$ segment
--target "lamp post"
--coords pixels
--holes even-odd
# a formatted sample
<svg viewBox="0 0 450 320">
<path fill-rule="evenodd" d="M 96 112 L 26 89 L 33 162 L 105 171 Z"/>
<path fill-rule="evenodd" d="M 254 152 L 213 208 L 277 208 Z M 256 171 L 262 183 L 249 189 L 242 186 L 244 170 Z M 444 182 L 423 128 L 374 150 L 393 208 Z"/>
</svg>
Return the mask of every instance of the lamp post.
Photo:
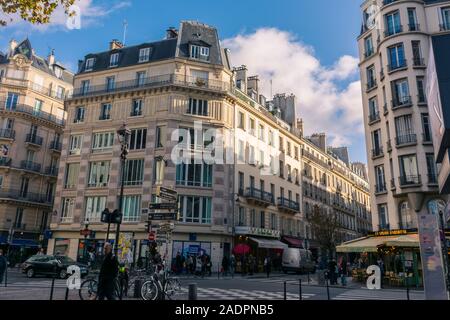
<svg viewBox="0 0 450 320">
<path fill-rule="evenodd" d="M 129 140 L 131 133 L 130 129 L 127 126 L 125 122 L 117 131 L 118 138 L 121 145 L 121 153 L 120 157 L 121 161 L 121 181 L 119 201 L 119 216 L 117 220 L 117 224 L 115 241 L 114 246 L 114 253 L 117 257 L 118 251 L 118 247 L 120 228 L 123 212 L 123 198 L 125 171 L 125 165 L 128 153 L 128 148 Z"/>
</svg>

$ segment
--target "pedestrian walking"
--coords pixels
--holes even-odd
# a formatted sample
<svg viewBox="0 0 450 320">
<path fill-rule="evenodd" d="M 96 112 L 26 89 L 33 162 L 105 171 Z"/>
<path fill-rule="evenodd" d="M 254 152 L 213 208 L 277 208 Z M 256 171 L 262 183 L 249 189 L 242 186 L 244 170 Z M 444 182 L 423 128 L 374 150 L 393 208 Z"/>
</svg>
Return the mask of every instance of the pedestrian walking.
<svg viewBox="0 0 450 320">
<path fill-rule="evenodd" d="M 194 272 L 194 261 L 192 255 L 188 255 L 187 259 L 186 260 L 187 273 L 189 274 L 193 274 Z"/>
<path fill-rule="evenodd" d="M 3 251 L 4 250 L 0 249 L 0 284 L 4 283 L 3 282 L 4 275 L 7 268 L 7 260 L 3 253 Z"/>
<path fill-rule="evenodd" d="M 337 284 L 337 265 L 336 260 L 332 259 L 330 259 L 328 265 L 328 278 L 330 282 L 331 285 L 333 285 Z"/>
<path fill-rule="evenodd" d="M 252 276 L 254 272 L 254 258 L 252 254 L 250 254 L 248 258 L 248 271 L 250 276 Z"/>
<path fill-rule="evenodd" d="M 104 248 L 105 255 L 101 267 L 99 276 L 98 287 L 98 300 L 104 300 L 105 298 L 109 300 L 115 300 L 115 283 L 118 275 L 119 267 L 118 269 L 119 264 L 117 258 L 112 251 L 112 245 L 109 243 L 105 243 Z"/>
<path fill-rule="evenodd" d="M 234 276 L 236 265 L 236 259 L 233 253 L 230 258 L 230 271 L 233 278 Z"/>
<path fill-rule="evenodd" d="M 223 259 L 222 260 L 222 268 L 223 272 L 222 270 L 223 276 L 224 276 L 228 274 L 229 265 L 229 261 L 227 255 L 224 255 Z"/>
<path fill-rule="evenodd" d="M 345 258 L 343 258 L 341 262 L 340 271 L 341 278 L 341 282 L 342 286 L 346 286 L 347 284 L 347 262 Z"/>
<path fill-rule="evenodd" d="M 270 277 L 271 265 L 271 259 L 269 255 L 268 254 L 264 260 L 264 266 L 267 276 L 268 279 Z"/>
<path fill-rule="evenodd" d="M 182 258 L 180 252 L 178 251 L 176 256 L 175 261 L 176 274 L 180 274 L 182 270 Z"/>
</svg>

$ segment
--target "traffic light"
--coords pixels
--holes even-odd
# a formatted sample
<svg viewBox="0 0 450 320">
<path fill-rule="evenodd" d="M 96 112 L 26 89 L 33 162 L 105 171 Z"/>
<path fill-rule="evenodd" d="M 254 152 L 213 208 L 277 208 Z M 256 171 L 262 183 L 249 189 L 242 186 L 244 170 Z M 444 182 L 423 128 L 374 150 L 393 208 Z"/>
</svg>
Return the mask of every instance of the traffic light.
<svg viewBox="0 0 450 320">
<path fill-rule="evenodd" d="M 110 223 L 111 213 L 108 208 L 105 208 L 102 213 L 101 216 L 101 222 L 106 223 Z"/>
<path fill-rule="evenodd" d="M 119 211 L 119 209 L 118 211 L 117 209 L 113 211 L 111 218 L 111 223 L 121 224 L 122 220 L 122 215 Z"/>
</svg>

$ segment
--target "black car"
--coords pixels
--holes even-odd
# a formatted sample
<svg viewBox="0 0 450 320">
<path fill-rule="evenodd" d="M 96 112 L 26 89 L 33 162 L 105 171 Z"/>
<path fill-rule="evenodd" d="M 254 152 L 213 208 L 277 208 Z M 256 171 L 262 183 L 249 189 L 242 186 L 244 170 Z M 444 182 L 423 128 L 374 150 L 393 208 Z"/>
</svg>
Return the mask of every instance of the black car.
<svg viewBox="0 0 450 320">
<path fill-rule="evenodd" d="M 80 269 L 81 277 L 85 277 L 88 273 L 88 269 L 87 265 L 79 263 L 66 256 L 42 255 L 35 255 L 26 260 L 22 265 L 22 272 L 26 274 L 30 279 L 36 275 L 47 275 L 56 276 L 64 280 L 68 275 L 67 268 L 72 265 L 77 265 Z"/>
</svg>

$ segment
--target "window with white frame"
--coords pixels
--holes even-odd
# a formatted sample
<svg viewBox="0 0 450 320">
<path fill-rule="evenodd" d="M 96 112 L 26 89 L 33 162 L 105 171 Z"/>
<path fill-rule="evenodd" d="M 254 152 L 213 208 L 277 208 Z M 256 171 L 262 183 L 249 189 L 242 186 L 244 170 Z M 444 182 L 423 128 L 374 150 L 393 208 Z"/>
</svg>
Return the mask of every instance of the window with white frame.
<svg viewBox="0 0 450 320">
<path fill-rule="evenodd" d="M 81 153 L 83 139 L 83 135 L 82 134 L 78 134 L 76 135 L 72 135 L 70 136 L 69 149 L 69 154 L 72 155 L 80 155 Z"/>
<path fill-rule="evenodd" d="M 238 142 L 238 160 L 244 162 L 245 160 L 245 145 L 244 141 L 240 140 Z"/>
<path fill-rule="evenodd" d="M 127 186 L 131 186 L 142 185 L 143 181 L 144 169 L 144 159 L 128 159 L 125 165 L 124 180 L 124 185 Z"/>
<path fill-rule="evenodd" d="M 129 149 L 132 150 L 140 150 L 145 149 L 146 145 L 147 128 L 141 128 L 139 129 L 132 129 L 131 131 L 131 135 L 129 145 Z"/>
<path fill-rule="evenodd" d="M 106 207 L 107 196 L 95 196 L 93 197 L 87 197 L 86 200 L 85 219 L 89 219 L 89 222 L 100 222 L 101 214 L 102 212 Z"/>
<path fill-rule="evenodd" d="M 113 53 L 112 55 L 111 53 L 110 60 L 110 67 L 114 67 L 118 65 L 119 59 L 119 53 Z"/>
<path fill-rule="evenodd" d="M 212 187 L 213 165 L 204 163 L 198 164 L 194 163 L 193 158 L 191 163 L 184 163 L 176 165 L 176 184 L 179 185 L 185 186 Z"/>
<path fill-rule="evenodd" d="M 239 207 L 238 218 L 238 226 L 246 226 L 246 209 L 243 207 Z"/>
<path fill-rule="evenodd" d="M 74 123 L 80 123 L 84 122 L 85 116 L 85 107 L 83 106 L 79 106 L 75 108 Z"/>
<path fill-rule="evenodd" d="M 191 45 L 190 48 L 190 58 L 197 59 L 205 61 L 209 61 L 210 51 L 211 50 L 207 47 L 195 45 Z"/>
<path fill-rule="evenodd" d="M 93 70 L 94 62 L 94 58 L 90 58 L 86 59 L 85 67 L 85 71 L 91 71 Z"/>
<path fill-rule="evenodd" d="M 108 151 L 112 149 L 114 141 L 114 132 L 99 132 L 93 134 L 92 143 L 92 151 L 93 153 L 98 152 Z"/>
<path fill-rule="evenodd" d="M 150 54 L 150 47 L 146 47 L 148 48 L 141 48 L 139 51 L 139 63 L 146 62 L 150 61 L 149 60 Z"/>
<path fill-rule="evenodd" d="M 111 115 L 112 105 L 111 103 L 106 103 L 101 105 L 100 115 L 99 120 L 109 120 L 111 119 Z"/>
<path fill-rule="evenodd" d="M 265 141 L 265 130 L 264 126 L 260 124 L 259 127 L 259 138 L 261 141 Z"/>
<path fill-rule="evenodd" d="M 245 116 L 243 112 L 239 112 L 238 115 L 238 128 L 241 128 L 239 129 L 245 130 Z"/>
<path fill-rule="evenodd" d="M 212 200 L 210 197 L 189 196 L 179 196 L 180 208 L 180 218 L 182 222 L 188 223 L 211 224 Z"/>
<path fill-rule="evenodd" d="M 88 186 L 91 187 L 105 187 L 108 185 L 110 168 L 110 161 L 100 161 L 96 162 L 91 162 L 90 165 L 89 169 Z"/>
<path fill-rule="evenodd" d="M 61 221 L 62 223 L 67 222 L 72 222 L 73 220 L 73 215 L 75 207 L 75 198 L 62 198 L 61 218 Z"/>
<path fill-rule="evenodd" d="M 208 101 L 206 100 L 197 99 L 189 98 L 188 108 L 187 112 L 188 114 L 204 116 L 208 116 Z"/>
<path fill-rule="evenodd" d="M 249 164 L 254 165 L 256 165 L 255 152 L 255 147 L 252 145 L 250 145 L 249 148 Z"/>
<path fill-rule="evenodd" d="M 130 115 L 133 117 L 137 116 L 141 116 L 142 114 L 142 99 L 134 99 L 132 102 L 132 109 Z"/>
<path fill-rule="evenodd" d="M 123 222 L 140 222 L 141 208 L 141 195 L 126 195 L 123 199 Z"/>
</svg>

